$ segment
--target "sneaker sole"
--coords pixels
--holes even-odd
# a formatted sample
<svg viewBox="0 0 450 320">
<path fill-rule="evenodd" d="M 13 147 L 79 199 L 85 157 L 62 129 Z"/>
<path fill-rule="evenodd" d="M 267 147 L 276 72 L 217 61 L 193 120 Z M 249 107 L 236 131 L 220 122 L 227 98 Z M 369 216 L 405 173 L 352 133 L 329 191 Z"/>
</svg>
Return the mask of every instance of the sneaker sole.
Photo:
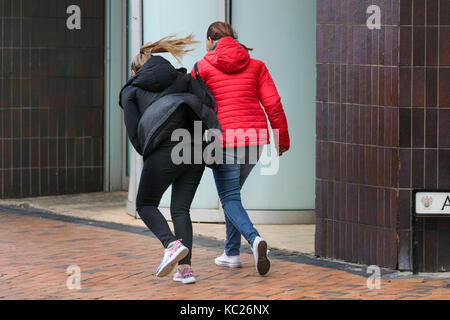
<svg viewBox="0 0 450 320">
<path fill-rule="evenodd" d="M 187 256 L 189 252 L 189 249 L 185 247 L 178 254 L 174 255 L 162 269 L 155 275 L 158 277 L 164 277 L 170 274 L 179 262 Z"/>
<path fill-rule="evenodd" d="M 218 266 L 233 268 L 241 268 L 244 266 L 241 264 L 231 264 L 223 262 L 224 263 L 217 261 L 215 261 L 215 264 Z"/>
<path fill-rule="evenodd" d="M 174 278 L 172 279 L 176 282 L 180 282 L 184 284 L 192 284 L 196 282 L 196 280 L 194 279 L 186 280 L 182 279 L 178 279 Z"/>
<path fill-rule="evenodd" d="M 258 253 L 257 270 L 260 275 L 265 275 L 269 272 L 271 264 L 267 256 L 267 245 L 266 241 L 262 240 L 258 245 Z"/>
</svg>

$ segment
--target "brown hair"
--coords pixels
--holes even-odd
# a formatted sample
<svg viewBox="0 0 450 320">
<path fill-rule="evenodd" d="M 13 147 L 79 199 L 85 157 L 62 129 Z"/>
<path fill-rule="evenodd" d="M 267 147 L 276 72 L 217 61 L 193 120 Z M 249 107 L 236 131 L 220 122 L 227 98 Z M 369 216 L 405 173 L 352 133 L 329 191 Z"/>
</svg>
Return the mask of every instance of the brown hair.
<svg viewBox="0 0 450 320">
<path fill-rule="evenodd" d="M 215 22 L 209 26 L 207 33 L 207 39 L 211 39 L 214 41 L 220 40 L 222 38 L 227 37 L 231 37 L 236 40 L 238 40 L 238 36 L 231 25 L 232 24 L 230 24 L 226 22 L 217 21 L 219 22 Z M 248 51 L 252 51 L 253 49 L 247 47 L 241 43 L 240 44 Z"/>
<path fill-rule="evenodd" d="M 194 50 L 193 48 L 188 47 L 198 43 L 199 42 L 194 40 L 194 36 L 195 35 L 191 34 L 184 38 L 177 38 L 173 35 L 165 37 L 155 42 L 150 42 L 141 47 L 139 54 L 135 56 L 132 62 L 131 69 L 137 72 L 151 57 L 155 53 L 170 53 L 180 64 L 184 55 Z"/>
</svg>

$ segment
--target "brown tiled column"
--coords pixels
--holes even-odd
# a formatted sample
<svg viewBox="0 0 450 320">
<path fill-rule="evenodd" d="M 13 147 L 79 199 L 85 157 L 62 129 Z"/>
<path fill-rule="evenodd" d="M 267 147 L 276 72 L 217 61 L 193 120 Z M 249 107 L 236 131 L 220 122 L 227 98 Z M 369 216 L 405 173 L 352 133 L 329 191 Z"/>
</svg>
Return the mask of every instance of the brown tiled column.
<svg viewBox="0 0 450 320">
<path fill-rule="evenodd" d="M 103 187 L 104 57 L 104 1 L 100 0 L 91 1 L 75 0 L 69 3 L 82 7 L 82 30 L 68 30 L 66 23 L 68 2 L 57 0 L 1 0 L 0 6 L 0 198 L 37 196 L 95 191 L 101 191 Z"/>
<path fill-rule="evenodd" d="M 399 267 L 409 269 L 410 243 L 410 229 L 411 194 L 413 189 L 450 190 L 450 0 L 415 0 L 413 1 L 401 1 L 400 30 L 400 77 L 401 81 L 399 106 L 400 116 L 400 136 L 399 145 L 400 159 L 399 182 Z M 419 269 L 425 271 L 439 271 L 450 270 L 450 219 L 419 219 L 420 231 L 419 238 L 420 247 Z"/>
<path fill-rule="evenodd" d="M 395 18 L 398 14 L 398 1 L 340 1 L 318 0 L 317 5 L 317 136 L 317 216 L 316 255 L 367 264 L 374 264 L 395 268 L 397 263 L 397 212 L 398 116 L 398 24 Z M 366 24 L 367 16 L 366 11 L 369 4 L 378 4 L 383 12 L 382 30 L 369 30 Z"/>
<path fill-rule="evenodd" d="M 450 188 L 450 119 L 444 107 L 449 107 L 450 93 L 449 50 L 449 0 L 317 0 L 317 205 L 316 255 L 367 264 L 373 264 L 391 268 L 410 269 L 411 245 L 411 191 L 416 188 Z M 449 221 L 429 220 L 421 224 L 424 245 L 423 254 L 424 261 L 444 259 L 439 265 L 449 269 L 448 256 L 438 250 L 448 250 Z M 370 30 L 365 23 L 369 15 L 365 12 L 370 5 L 377 5 L 381 8 L 382 26 L 380 30 Z M 428 271 L 427 262 L 422 267 Z M 442 243 L 447 239 L 447 247 Z"/>
</svg>

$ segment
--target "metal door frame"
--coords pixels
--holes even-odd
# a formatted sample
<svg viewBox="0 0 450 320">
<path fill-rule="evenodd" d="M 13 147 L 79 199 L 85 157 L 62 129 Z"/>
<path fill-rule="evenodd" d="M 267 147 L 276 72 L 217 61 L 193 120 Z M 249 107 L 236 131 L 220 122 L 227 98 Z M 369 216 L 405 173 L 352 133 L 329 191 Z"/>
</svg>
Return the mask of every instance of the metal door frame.
<svg viewBox="0 0 450 320">
<path fill-rule="evenodd" d="M 127 75 L 126 67 L 127 53 L 127 0 L 106 0 L 105 5 L 105 19 L 106 23 L 105 28 L 105 123 L 104 146 L 104 191 L 109 192 L 126 190 L 128 185 L 128 179 L 126 169 L 127 160 L 126 157 L 126 149 L 127 145 L 126 130 L 123 120 L 123 114 L 118 105 L 118 96 L 121 86 L 126 81 Z M 120 152 L 120 156 L 116 155 Z"/>
</svg>

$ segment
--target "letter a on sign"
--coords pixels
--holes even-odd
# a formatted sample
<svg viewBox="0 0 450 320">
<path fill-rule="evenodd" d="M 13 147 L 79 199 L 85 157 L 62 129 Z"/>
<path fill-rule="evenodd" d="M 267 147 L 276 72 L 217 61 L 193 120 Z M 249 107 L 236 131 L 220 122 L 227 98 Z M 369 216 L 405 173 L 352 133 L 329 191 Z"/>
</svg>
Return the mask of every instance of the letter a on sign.
<svg viewBox="0 0 450 320">
<path fill-rule="evenodd" d="M 367 14 L 371 14 L 367 21 L 367 27 L 371 30 L 377 29 L 381 29 L 381 10 L 379 6 L 375 5 L 370 5 L 367 10 Z"/>
<path fill-rule="evenodd" d="M 67 8 L 67 12 L 65 13 L 70 14 L 70 15 L 67 20 L 67 28 L 70 30 L 75 30 L 73 29 L 80 30 L 81 28 L 81 10 L 79 6 L 75 5 L 72 5 Z"/>
</svg>

